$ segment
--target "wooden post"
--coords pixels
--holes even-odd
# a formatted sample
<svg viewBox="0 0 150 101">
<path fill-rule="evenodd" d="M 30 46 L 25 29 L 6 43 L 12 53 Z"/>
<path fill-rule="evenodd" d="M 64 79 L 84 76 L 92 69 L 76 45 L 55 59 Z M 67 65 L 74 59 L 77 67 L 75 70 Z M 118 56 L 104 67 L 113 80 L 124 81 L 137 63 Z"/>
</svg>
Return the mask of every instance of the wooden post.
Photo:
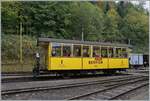
<svg viewBox="0 0 150 101">
<path fill-rule="evenodd" d="M 23 62 L 22 49 L 22 22 L 20 20 L 20 60 L 21 66 Z"/>
<path fill-rule="evenodd" d="M 82 34 L 81 32 L 82 36 L 82 41 L 84 41 L 84 37 L 83 28 L 82 26 Z"/>
<path fill-rule="evenodd" d="M 90 48 L 90 57 L 93 57 L 93 45 L 91 45 Z"/>
</svg>

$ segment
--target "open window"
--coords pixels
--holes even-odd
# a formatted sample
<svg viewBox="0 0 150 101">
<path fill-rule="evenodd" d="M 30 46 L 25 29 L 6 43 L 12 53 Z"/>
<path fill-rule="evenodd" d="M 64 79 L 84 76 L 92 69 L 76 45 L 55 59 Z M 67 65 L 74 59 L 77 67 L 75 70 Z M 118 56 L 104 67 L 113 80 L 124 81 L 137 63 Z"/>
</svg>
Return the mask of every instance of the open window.
<svg viewBox="0 0 150 101">
<path fill-rule="evenodd" d="M 90 47 L 88 46 L 83 46 L 83 57 L 90 57 Z"/>
<path fill-rule="evenodd" d="M 121 48 L 116 48 L 116 56 L 117 58 L 121 58 L 122 56 Z"/>
<path fill-rule="evenodd" d="M 108 57 L 107 48 L 108 47 L 101 47 L 101 57 L 105 57 L 104 58 Z"/>
<path fill-rule="evenodd" d="M 98 46 L 93 46 L 93 57 L 99 57 L 100 55 L 100 47 Z"/>
<path fill-rule="evenodd" d="M 61 56 L 61 44 L 59 43 L 52 43 L 52 47 L 51 54 L 54 58 L 55 57 Z"/>
<path fill-rule="evenodd" d="M 63 56 L 66 57 L 70 57 L 71 55 L 71 44 L 64 44 L 63 47 Z"/>
<path fill-rule="evenodd" d="M 108 47 L 109 57 L 112 58 L 114 57 L 114 50 L 111 46 L 109 49 Z"/>
<path fill-rule="evenodd" d="M 81 45 L 73 45 L 73 56 L 76 57 L 81 57 Z"/>
<path fill-rule="evenodd" d="M 128 56 L 127 50 L 128 49 L 124 48 L 122 50 L 122 56 L 123 58 L 127 58 Z"/>
</svg>

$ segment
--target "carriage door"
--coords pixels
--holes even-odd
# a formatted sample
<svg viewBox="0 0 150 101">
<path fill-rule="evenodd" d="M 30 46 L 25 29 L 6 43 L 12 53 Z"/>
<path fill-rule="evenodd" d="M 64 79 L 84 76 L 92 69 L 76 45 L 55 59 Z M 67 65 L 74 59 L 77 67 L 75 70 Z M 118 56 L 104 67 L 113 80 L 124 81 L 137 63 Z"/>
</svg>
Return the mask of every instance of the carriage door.
<svg viewBox="0 0 150 101">
<path fill-rule="evenodd" d="M 41 68 L 42 70 L 46 70 L 48 67 L 48 60 L 47 62 L 48 58 L 48 45 L 41 45 L 43 46 L 39 47 L 40 55 L 40 60 Z"/>
</svg>

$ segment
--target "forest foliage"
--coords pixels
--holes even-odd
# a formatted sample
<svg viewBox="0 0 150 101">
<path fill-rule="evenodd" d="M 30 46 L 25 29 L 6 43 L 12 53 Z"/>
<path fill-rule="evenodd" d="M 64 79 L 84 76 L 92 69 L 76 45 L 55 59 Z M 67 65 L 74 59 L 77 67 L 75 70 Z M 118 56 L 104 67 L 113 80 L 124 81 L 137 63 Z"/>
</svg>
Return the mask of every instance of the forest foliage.
<svg viewBox="0 0 150 101">
<path fill-rule="evenodd" d="M 6 2 L 2 2 L 1 9 L 2 34 L 2 53 L 11 48 L 10 46 L 6 47 L 7 41 L 11 41 L 12 35 L 16 36 L 19 35 L 20 26 L 20 22 L 23 23 L 23 35 L 33 39 L 34 41 L 38 37 L 49 37 L 61 39 L 68 39 L 81 40 L 81 33 L 85 34 L 84 35 L 84 40 L 98 41 L 107 42 L 113 42 L 126 43 L 130 40 L 131 43 L 135 52 L 148 52 L 148 37 L 149 33 L 148 28 L 149 28 L 148 23 L 148 15 L 149 17 L 148 11 L 144 9 L 141 5 L 133 5 L 132 3 L 128 2 L 121 1 L 117 3 L 110 1 L 90 1 L 78 2 L 72 1 L 68 2 L 64 1 L 59 2 L 53 1 L 25 1 L 19 2 L 21 1 L 14 1 L 10 2 Z M 3 38 L 8 38 L 8 36 L 10 40 L 4 39 Z"/>
</svg>

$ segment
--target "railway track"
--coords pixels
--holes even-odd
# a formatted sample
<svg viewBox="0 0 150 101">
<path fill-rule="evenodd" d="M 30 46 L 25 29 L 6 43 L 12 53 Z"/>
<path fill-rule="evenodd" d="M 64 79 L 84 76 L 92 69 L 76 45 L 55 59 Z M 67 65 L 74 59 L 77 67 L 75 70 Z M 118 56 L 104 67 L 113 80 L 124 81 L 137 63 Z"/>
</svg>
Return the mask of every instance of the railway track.
<svg viewBox="0 0 150 101">
<path fill-rule="evenodd" d="M 99 89 L 95 91 L 90 91 L 92 92 L 85 93 L 81 95 L 74 96 L 66 99 L 67 100 L 90 100 L 88 99 L 92 100 L 95 100 L 99 99 L 100 101 L 100 99 L 105 100 L 113 100 L 117 99 L 121 96 L 123 96 L 123 95 L 135 90 L 145 86 L 149 85 L 148 80 L 146 83 L 145 80 L 147 79 L 142 78 L 144 79 L 130 80 L 132 81 L 123 82 L 112 85 L 107 85 L 106 88 L 102 89 Z M 125 87 L 124 89 L 116 89 L 120 87 L 122 88 Z M 137 83 L 137 85 L 133 85 L 135 84 Z"/>
<path fill-rule="evenodd" d="M 144 84 L 137 86 L 131 89 L 121 93 L 117 95 L 110 98 L 108 99 L 111 100 L 118 99 L 120 97 L 128 93 L 143 87 L 146 86 L 150 85 L 148 84 L 150 83 L 144 83 Z"/>
<path fill-rule="evenodd" d="M 101 74 L 93 75 L 89 75 L 75 76 L 76 77 L 72 76 L 69 78 L 70 77 L 64 78 L 61 76 L 52 75 L 46 74 L 46 75 L 44 74 L 40 76 L 37 78 L 32 78 L 34 77 L 30 74 L 32 73 L 26 73 L 26 74 L 24 73 L 20 74 L 22 73 L 17 74 L 17 73 L 15 74 L 2 74 L 1 82 L 4 83 L 20 82 L 26 82 L 35 81 L 39 81 L 54 80 L 59 80 L 66 79 L 70 79 L 74 78 L 74 79 L 78 78 L 76 79 L 80 78 L 84 78 L 87 77 L 85 78 L 97 77 L 101 76 L 101 77 L 105 76 L 109 76 L 111 75 Z M 118 73 L 113 75 L 114 76 L 121 76 L 128 75 L 132 75 L 132 73 L 126 74 L 122 73 Z M 147 71 L 146 71 L 147 74 L 149 72 Z M 145 71 L 141 71 L 143 72 L 145 73 Z M 137 70 L 136 72 L 138 72 Z M 139 73 L 141 73 L 140 71 Z"/>
<path fill-rule="evenodd" d="M 52 80 L 56 80 L 69 79 L 73 79 L 71 78 L 75 79 L 82 78 L 86 78 L 84 77 L 88 78 L 95 77 L 93 78 L 97 77 L 102 76 L 100 77 L 106 76 L 110 76 L 108 75 L 101 74 L 100 76 L 100 74 L 94 75 L 87 75 L 77 76 L 73 76 L 65 78 L 61 76 L 51 75 L 47 75 L 49 74 L 45 75 L 42 75 L 36 78 L 32 78 L 34 77 L 31 75 L 10 75 L 12 76 L 8 75 L 3 75 L 1 81 L 2 83 L 6 83 L 19 82 L 24 82 L 37 81 L 41 81 Z M 121 76 L 130 75 L 132 74 L 116 74 L 113 76 Z"/>
<path fill-rule="evenodd" d="M 28 76 L 16 76 L 2 77 L 1 81 L 2 79 L 2 83 L 6 83 L 19 82 L 24 82 L 37 81 L 41 81 L 52 80 L 56 80 L 63 79 L 61 77 L 51 76 L 43 76 L 36 78 L 32 78 L 34 77 L 30 75 Z"/>
<path fill-rule="evenodd" d="M 139 76 L 134 77 L 136 76 L 127 76 L 129 77 L 124 77 L 109 79 L 107 81 L 105 80 L 97 80 L 88 82 L 74 83 L 66 84 L 55 86 L 38 87 L 29 88 L 19 89 L 7 90 L 1 91 L 1 94 L 4 95 L 15 94 L 19 93 L 32 92 L 39 91 L 48 90 L 59 89 L 68 88 L 79 87 L 91 85 L 104 84 L 102 85 L 106 84 L 109 84 L 107 83 L 114 85 L 114 83 L 121 82 L 123 82 L 135 79 L 142 79 L 147 77 Z M 109 85 L 105 85 L 107 86 Z"/>
</svg>

